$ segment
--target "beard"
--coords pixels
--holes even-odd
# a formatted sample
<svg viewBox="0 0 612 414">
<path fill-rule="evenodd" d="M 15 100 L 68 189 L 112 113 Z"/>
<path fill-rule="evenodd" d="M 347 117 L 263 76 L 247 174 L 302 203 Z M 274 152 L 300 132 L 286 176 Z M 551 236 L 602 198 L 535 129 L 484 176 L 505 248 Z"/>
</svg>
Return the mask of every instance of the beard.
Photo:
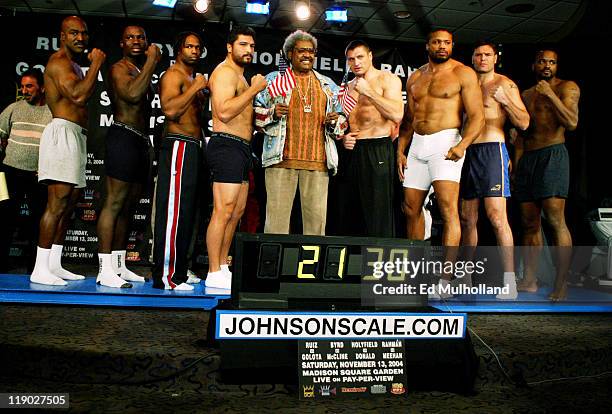
<svg viewBox="0 0 612 414">
<path fill-rule="evenodd" d="M 549 81 L 550 80 L 554 77 L 554 74 L 552 72 L 549 74 L 545 74 L 541 72 L 538 76 L 538 79 L 541 80 Z"/>
<path fill-rule="evenodd" d="M 252 61 L 252 55 L 243 55 L 235 56 L 237 55 L 232 55 L 232 59 L 236 65 L 243 67 L 251 63 Z M 250 60 L 248 59 L 250 56 Z"/>
<path fill-rule="evenodd" d="M 429 53 L 429 57 L 432 62 L 439 64 L 443 63 L 449 60 L 451 56 L 450 54 L 444 57 L 437 56 L 435 53 Z"/>
</svg>

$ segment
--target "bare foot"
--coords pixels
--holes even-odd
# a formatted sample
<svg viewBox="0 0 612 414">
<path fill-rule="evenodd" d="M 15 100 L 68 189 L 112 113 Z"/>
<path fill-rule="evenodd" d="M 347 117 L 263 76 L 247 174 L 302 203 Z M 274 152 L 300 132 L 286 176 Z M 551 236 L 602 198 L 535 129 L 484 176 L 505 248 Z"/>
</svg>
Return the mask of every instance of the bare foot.
<svg viewBox="0 0 612 414">
<path fill-rule="evenodd" d="M 555 287 L 555 289 L 550 293 L 548 297 L 551 301 L 555 302 L 565 300 L 567 299 L 567 284 L 564 284 L 560 287 Z"/>
<path fill-rule="evenodd" d="M 538 286 L 537 281 L 526 281 L 524 280 L 517 284 L 517 291 L 522 292 L 529 292 L 533 293 L 537 292 L 538 288 Z"/>
</svg>

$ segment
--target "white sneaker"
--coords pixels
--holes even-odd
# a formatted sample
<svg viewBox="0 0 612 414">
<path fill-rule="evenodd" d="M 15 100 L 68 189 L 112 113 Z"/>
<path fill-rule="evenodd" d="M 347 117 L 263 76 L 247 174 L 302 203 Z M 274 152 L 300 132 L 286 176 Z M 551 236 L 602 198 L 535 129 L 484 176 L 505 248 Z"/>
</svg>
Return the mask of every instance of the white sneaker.
<svg viewBox="0 0 612 414">
<path fill-rule="evenodd" d="M 191 284 L 198 284 L 200 283 L 202 279 L 197 276 L 194 272 L 189 269 L 188 269 L 187 273 L 188 279 L 186 283 Z"/>
<path fill-rule="evenodd" d="M 182 283 L 178 285 L 177 285 L 173 288 L 172 288 L 168 286 L 165 287 L 166 290 L 187 291 L 191 291 L 195 289 L 194 288 L 193 286 L 186 283 Z"/>
<path fill-rule="evenodd" d="M 208 287 L 231 290 L 231 276 L 222 270 L 214 272 L 209 272 L 205 281 L 205 286 Z"/>
</svg>

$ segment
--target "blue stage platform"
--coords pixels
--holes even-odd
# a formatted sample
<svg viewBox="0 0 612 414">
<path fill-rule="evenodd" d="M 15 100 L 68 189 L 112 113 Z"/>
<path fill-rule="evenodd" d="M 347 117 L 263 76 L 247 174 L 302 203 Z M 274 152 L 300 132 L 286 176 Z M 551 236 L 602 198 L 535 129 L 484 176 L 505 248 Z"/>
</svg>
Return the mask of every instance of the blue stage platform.
<svg viewBox="0 0 612 414">
<path fill-rule="evenodd" d="M 206 289 L 203 283 L 195 286 L 195 291 L 169 291 L 153 288 L 151 282 L 139 283 L 132 283 L 133 287 L 129 289 L 119 289 L 100 286 L 95 283 L 95 277 L 89 277 L 81 281 L 71 281 L 65 286 L 52 286 L 30 283 L 28 275 L 0 274 L 0 302 L 13 303 L 106 306 L 203 309 L 209 310 L 217 306 L 219 300 L 229 298 L 229 292 L 217 289 L 212 290 Z"/>
<path fill-rule="evenodd" d="M 203 283 L 195 286 L 195 290 L 190 292 L 174 291 L 167 291 L 153 288 L 151 282 L 141 283 L 133 283 L 132 289 L 116 289 L 96 285 L 94 276 L 81 281 L 68 282 L 67 286 L 56 287 L 30 283 L 28 275 L 0 274 L 0 303 L 15 303 L 102 306 L 174 308 L 210 310 L 217 306 L 219 300 L 230 299 L 229 291 L 205 288 Z M 546 299 L 551 289 L 541 288 L 537 293 L 520 293 L 516 301 L 503 301 L 495 300 L 494 296 L 460 296 L 441 301 L 429 301 L 431 305 L 443 311 L 478 313 L 571 313 L 612 312 L 612 294 L 581 288 L 570 288 L 567 301 L 554 303 Z"/>
</svg>

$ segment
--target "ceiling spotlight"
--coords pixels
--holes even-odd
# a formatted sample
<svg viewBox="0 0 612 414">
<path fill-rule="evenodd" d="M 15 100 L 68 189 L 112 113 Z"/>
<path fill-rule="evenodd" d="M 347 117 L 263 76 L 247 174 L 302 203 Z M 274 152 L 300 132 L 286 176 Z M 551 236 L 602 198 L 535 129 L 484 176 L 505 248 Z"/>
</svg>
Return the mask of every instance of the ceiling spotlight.
<svg viewBox="0 0 612 414">
<path fill-rule="evenodd" d="M 196 0 L 193 6 L 195 10 L 199 13 L 204 13 L 208 10 L 209 4 L 209 0 Z"/>
<path fill-rule="evenodd" d="M 398 19 L 408 19 L 411 15 L 411 13 L 409 11 L 405 10 L 401 10 L 393 12 L 394 17 Z"/>
<path fill-rule="evenodd" d="M 310 16 L 311 12 L 310 11 L 309 2 L 308 4 L 304 2 L 298 2 L 296 6 L 296 14 L 298 19 L 301 20 L 307 20 Z"/>
<path fill-rule="evenodd" d="M 348 21 L 348 12 L 347 8 L 343 7 L 336 6 L 330 8 L 325 11 L 326 21 L 331 22 L 339 22 L 343 23 Z"/>
<path fill-rule="evenodd" d="M 252 14 L 269 15 L 269 1 L 265 0 L 247 0 L 246 5 L 246 13 Z"/>
<path fill-rule="evenodd" d="M 154 0 L 152 3 L 153 5 L 158 6 L 170 8 L 174 8 L 175 4 L 176 4 L 177 0 Z"/>
</svg>

